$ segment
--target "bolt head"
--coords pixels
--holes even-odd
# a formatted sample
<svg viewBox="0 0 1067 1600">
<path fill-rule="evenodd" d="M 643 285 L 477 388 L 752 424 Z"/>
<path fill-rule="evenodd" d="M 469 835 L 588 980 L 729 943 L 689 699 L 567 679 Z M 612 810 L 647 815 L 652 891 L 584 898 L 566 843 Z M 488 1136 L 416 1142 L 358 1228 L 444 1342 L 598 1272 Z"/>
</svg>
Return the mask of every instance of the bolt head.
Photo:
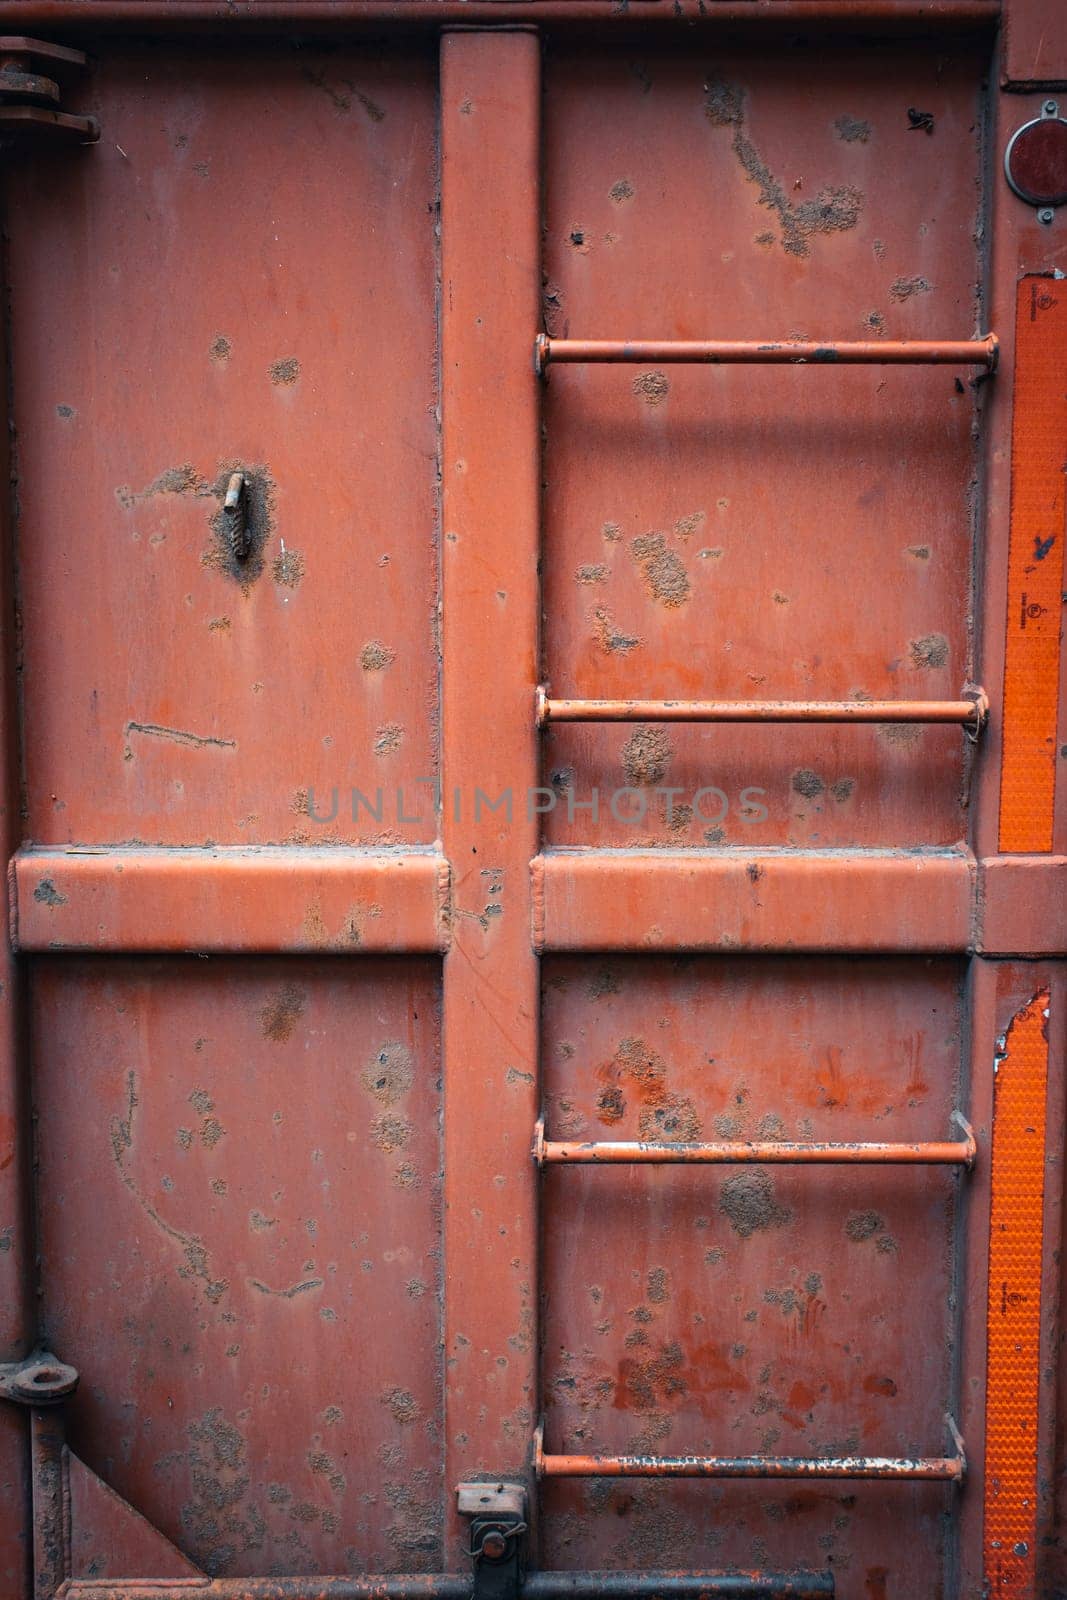
<svg viewBox="0 0 1067 1600">
<path fill-rule="evenodd" d="M 483 1538 L 481 1548 L 482 1555 L 492 1560 L 502 1559 L 507 1550 L 507 1538 L 500 1530 L 490 1529 Z"/>
<path fill-rule="evenodd" d="M 1037 215 L 1039 222 L 1047 225 L 1052 223 L 1054 219 L 1054 209 L 1051 207 L 1043 207 L 1038 210 Z"/>
</svg>

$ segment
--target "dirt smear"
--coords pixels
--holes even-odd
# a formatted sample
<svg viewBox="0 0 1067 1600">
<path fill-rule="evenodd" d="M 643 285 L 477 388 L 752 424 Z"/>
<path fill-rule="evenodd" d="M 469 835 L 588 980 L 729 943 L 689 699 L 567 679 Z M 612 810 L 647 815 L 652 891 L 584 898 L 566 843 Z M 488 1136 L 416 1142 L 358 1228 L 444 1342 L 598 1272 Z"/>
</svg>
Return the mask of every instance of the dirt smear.
<svg viewBox="0 0 1067 1600">
<path fill-rule="evenodd" d="M 824 187 L 812 199 L 795 204 L 788 198 L 779 180 L 775 178 L 745 130 L 745 91 L 739 86 L 716 79 L 706 87 L 705 114 L 714 126 L 733 128 L 732 149 L 747 179 L 759 188 L 759 204 L 776 214 L 780 229 L 780 241 L 786 253 L 799 257 L 809 257 L 811 236 L 847 231 L 857 226 L 865 202 L 862 192 L 852 186 Z"/>
</svg>

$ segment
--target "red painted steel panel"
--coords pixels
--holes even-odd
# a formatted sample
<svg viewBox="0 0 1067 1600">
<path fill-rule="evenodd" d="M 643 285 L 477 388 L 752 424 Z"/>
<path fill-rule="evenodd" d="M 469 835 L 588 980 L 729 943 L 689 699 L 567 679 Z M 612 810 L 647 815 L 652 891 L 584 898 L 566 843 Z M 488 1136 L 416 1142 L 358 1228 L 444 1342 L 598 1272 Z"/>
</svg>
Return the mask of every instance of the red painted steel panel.
<svg viewBox="0 0 1067 1600">
<path fill-rule="evenodd" d="M 43 843 L 421 843 L 434 839 L 433 809 L 414 780 L 435 773 L 434 80 L 431 59 L 252 50 L 248 53 L 107 52 L 94 75 L 93 96 L 108 135 L 92 152 L 36 158 L 12 179 L 10 203 L 19 220 L 11 250 L 22 614 L 27 836 Z M 253 556 L 233 571 L 214 526 L 231 465 L 245 465 L 253 479 Z M 350 801 L 353 787 L 374 802 L 383 786 L 382 819 Z"/>
<path fill-rule="evenodd" d="M 530 858 L 537 846 L 537 822 L 524 805 L 524 791 L 536 787 L 538 749 L 533 711 L 538 631 L 538 392 L 529 355 L 539 287 L 540 40 L 530 32 L 455 33 L 443 35 L 441 57 L 442 215 L 442 531 L 444 844 L 454 869 L 453 943 L 444 963 L 446 1480 L 449 1488 L 475 1477 L 526 1478 L 537 1405 L 537 1187 L 528 1153 L 537 1106 L 537 964 L 530 942 Z M 466 1563 L 470 1534 L 449 1500 L 449 1564 Z M 494 802 L 507 790 L 512 805 L 477 817 L 477 787 Z"/>
<path fill-rule="evenodd" d="M 63 17 L 101 30 L 79 108 L 101 116 L 101 143 L 17 166 L 8 193 L 20 644 L 22 815 L 8 808 L 14 925 L 26 961 L 0 974 L 0 1001 L 28 991 L 40 1284 L 37 1327 L 15 1282 L 9 1353 L 40 1336 L 83 1371 L 66 1457 L 54 1416 L 36 1427 L 41 1502 L 33 1531 L 42 1600 L 66 1570 L 119 1598 L 195 1561 L 229 1594 L 428 1593 L 433 1574 L 469 1570 L 456 1479 L 517 1476 L 531 1488 L 531 1562 L 560 1569 L 813 1570 L 845 1600 L 954 1600 L 1002 1577 L 1027 1600 L 1058 1582 L 1052 1371 L 1057 1355 L 1064 1073 L 1053 1039 L 1040 1161 L 1023 1161 L 992 1087 L 998 1035 L 1046 990 L 1062 1033 L 1062 961 L 1061 873 L 1067 785 L 1024 785 L 1035 833 L 997 840 L 1029 678 L 1005 669 L 1010 491 L 1025 489 L 1010 443 L 1062 432 L 1061 397 L 1034 389 L 1015 282 L 1065 269 L 1062 218 L 1043 226 L 999 178 L 1002 136 L 1034 107 L 990 89 L 1028 48 L 1042 0 L 1007 0 L 1007 57 L 989 56 L 994 5 L 570 0 L 505 10 L 435 6 L 71 2 Z M 974 1123 L 974 1164 L 620 1164 L 538 1171 L 532 1152 L 543 1090 L 548 1141 L 676 1144 L 964 1149 L 954 1110 Z M 1026 1359 L 983 1325 L 1004 1195 L 1028 1206 Z M 862 706 L 852 726 L 659 725 L 662 701 Z M 827 1472 L 883 1457 L 929 1459 L 950 1483 L 758 1481 L 758 1457 Z M 531 1450 L 542 1409 L 552 1472 L 623 1456 L 642 1478 L 535 1484 Z M 251 487 L 251 556 L 228 555 L 220 500 L 238 464 Z M 808 365 L 678 364 L 679 340 L 762 358 L 805 343 Z M 538 726 L 538 683 L 554 705 L 592 700 L 630 726 Z M 654 1481 L 661 1457 L 733 1461 L 745 1483 Z M 147 29 L 213 24 L 198 46 L 123 41 L 134 13 Z M 652 341 L 640 366 L 585 364 L 590 341 Z M 917 704 L 960 720 L 980 681 L 990 697 L 985 729 L 921 724 Z M 0 23 L 56 18 L 47 0 L 0 0 Z M 3 1199 L 16 1250 L 25 1172 L 13 1161 Z M 883 31 L 873 46 L 827 36 L 834 23 Z M 19 1426 L 0 1479 L 20 1494 Z M 1008 1475 L 1018 1425 L 1026 1429 L 1025 1472 Z M 1044 683 L 1042 737 L 1052 735 L 1056 684 Z M 535 370 L 537 333 L 566 342 Z M 934 341 L 939 365 L 897 364 Z M 358 52 L 339 30 L 380 30 Z"/>
<path fill-rule="evenodd" d="M 27 951 L 106 949 L 127 952 L 335 952 L 347 954 L 438 950 L 448 943 L 448 866 L 444 858 L 429 852 L 370 853 L 294 847 L 265 849 L 173 850 L 22 851 L 14 858 L 12 919 L 18 948 Z"/>
<path fill-rule="evenodd" d="M 839 1171 L 758 1168 L 554 1171 L 546 1175 L 546 1322 L 543 1348 L 547 1449 L 740 1454 L 944 1454 L 953 1318 L 949 1305 L 957 1177 L 931 1169 Z M 557 1137 L 943 1138 L 962 1089 L 962 967 L 949 961 L 557 958 L 545 962 L 544 1064 L 547 1132 Z M 841 1595 L 937 1595 L 946 1581 L 943 1517 L 954 1507 L 953 1492 L 937 1486 L 818 1484 L 687 1485 L 595 1483 L 546 1487 L 546 1551 L 559 1565 L 833 1566 Z"/>
<path fill-rule="evenodd" d="M 966 852 L 819 854 L 751 851 L 546 852 L 535 860 L 535 942 L 543 949 L 693 950 L 962 951 L 972 944 L 974 863 Z"/>
<path fill-rule="evenodd" d="M 968 630 L 976 394 L 969 369 L 550 368 L 546 400 L 546 672 L 554 696 L 799 700 L 956 698 L 971 672 Z M 596 95 L 589 94 L 587 61 L 575 50 L 555 57 L 547 88 L 545 320 L 550 334 L 578 338 L 758 339 L 969 338 L 978 324 L 976 218 L 979 141 L 978 63 L 964 51 L 801 52 L 670 56 L 651 48 L 599 56 Z M 558 845 L 704 844 L 824 846 L 954 844 L 967 826 L 960 793 L 967 747 L 959 731 L 902 727 L 757 730 L 649 727 L 549 730 L 544 783 L 558 792 L 548 835 Z M 636 800 L 612 816 L 608 797 L 623 786 L 636 789 L 647 815 L 633 822 Z M 933 138 L 910 124 L 909 105 L 935 117 Z M 601 791 L 599 822 L 586 809 L 594 787 Z"/>
<path fill-rule="evenodd" d="M 207 1572 L 221 1575 L 436 1569 L 441 1549 L 438 983 L 432 966 L 412 960 L 363 966 L 306 960 L 162 963 L 111 958 L 36 965 L 33 986 L 34 1094 L 39 1136 L 42 1332 L 85 1376 L 71 1411 L 72 1444 L 85 1461 Z"/>
</svg>

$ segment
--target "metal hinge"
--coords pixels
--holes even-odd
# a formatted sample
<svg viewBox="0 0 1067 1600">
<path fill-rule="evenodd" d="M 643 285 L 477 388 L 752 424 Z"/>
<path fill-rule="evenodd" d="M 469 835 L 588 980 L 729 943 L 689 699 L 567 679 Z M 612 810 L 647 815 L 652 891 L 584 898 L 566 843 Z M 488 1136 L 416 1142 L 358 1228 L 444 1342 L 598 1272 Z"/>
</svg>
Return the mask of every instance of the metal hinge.
<svg viewBox="0 0 1067 1600">
<path fill-rule="evenodd" d="M 75 1391 L 79 1382 L 79 1374 L 76 1369 L 60 1361 L 50 1352 L 38 1349 L 18 1363 L 0 1364 L 0 1398 L 19 1404 L 36 1407 L 52 1406 L 60 1403 Z"/>
<path fill-rule="evenodd" d="M 470 1519 L 470 1540 L 468 1550 L 473 1562 L 473 1600 L 519 1600 L 523 1578 L 527 1525 L 527 1495 L 525 1486 L 519 1482 L 462 1482 L 457 1489 L 457 1504 L 460 1515 Z"/>
<path fill-rule="evenodd" d="M 76 144 L 92 143 L 99 139 L 99 124 L 95 118 L 71 113 L 62 108 L 61 101 L 68 78 L 85 70 L 88 58 L 81 51 L 22 36 L 0 35 L 0 137 L 6 141 L 32 139 L 62 140 Z"/>
</svg>

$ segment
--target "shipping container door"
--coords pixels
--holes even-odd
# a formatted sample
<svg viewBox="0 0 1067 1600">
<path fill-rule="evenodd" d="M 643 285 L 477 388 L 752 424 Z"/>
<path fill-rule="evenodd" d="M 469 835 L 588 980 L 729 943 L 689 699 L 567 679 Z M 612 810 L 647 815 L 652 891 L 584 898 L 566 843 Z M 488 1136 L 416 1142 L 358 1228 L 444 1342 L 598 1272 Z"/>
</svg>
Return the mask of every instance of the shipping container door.
<svg viewBox="0 0 1067 1600">
<path fill-rule="evenodd" d="M 899 0 L 656 0 L 305 5 L 2 1 L 10 503 L 6 526 L 4 798 L 11 915 L 1 994 L 7 1127 L 0 1260 L 8 1287 L 0 1405 L 5 1594 L 39 1599 L 540 1600 L 758 1594 L 874 1600 L 1055 1596 L 1062 1581 L 1056 1415 L 1063 1126 L 1065 740 L 1060 639 L 1067 437 L 1067 32 L 1044 4 Z"/>
</svg>

